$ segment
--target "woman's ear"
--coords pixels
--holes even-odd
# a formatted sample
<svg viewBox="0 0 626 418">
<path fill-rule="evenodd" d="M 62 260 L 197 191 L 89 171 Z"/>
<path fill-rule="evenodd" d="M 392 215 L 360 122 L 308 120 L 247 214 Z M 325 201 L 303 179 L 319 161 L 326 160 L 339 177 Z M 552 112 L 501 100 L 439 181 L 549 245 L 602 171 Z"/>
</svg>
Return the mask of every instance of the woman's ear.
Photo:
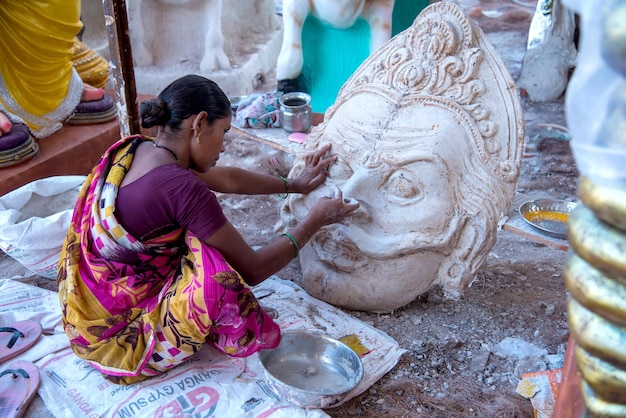
<svg viewBox="0 0 626 418">
<path fill-rule="evenodd" d="M 196 115 L 194 119 L 192 124 L 192 128 L 197 131 L 197 130 L 201 129 L 202 124 L 206 122 L 208 115 L 206 111 L 201 111 L 200 113 Z"/>
</svg>

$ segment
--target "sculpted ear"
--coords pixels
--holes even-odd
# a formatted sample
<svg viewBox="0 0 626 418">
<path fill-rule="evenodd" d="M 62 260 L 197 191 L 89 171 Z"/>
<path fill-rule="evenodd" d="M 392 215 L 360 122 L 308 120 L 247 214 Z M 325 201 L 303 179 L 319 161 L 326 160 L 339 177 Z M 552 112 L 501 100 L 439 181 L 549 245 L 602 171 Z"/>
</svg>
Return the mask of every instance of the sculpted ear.
<svg viewBox="0 0 626 418">
<path fill-rule="evenodd" d="M 482 264 L 489 252 L 485 251 L 485 247 L 491 248 L 493 245 L 488 241 L 495 241 L 495 235 L 492 239 L 486 232 L 484 226 L 485 220 L 477 219 L 481 216 L 468 216 L 463 219 L 461 230 L 456 243 L 451 243 L 453 249 L 449 256 L 445 258 L 439 269 L 437 281 L 447 298 L 456 299 L 463 293 L 466 284 L 471 282 L 478 269 Z"/>
</svg>

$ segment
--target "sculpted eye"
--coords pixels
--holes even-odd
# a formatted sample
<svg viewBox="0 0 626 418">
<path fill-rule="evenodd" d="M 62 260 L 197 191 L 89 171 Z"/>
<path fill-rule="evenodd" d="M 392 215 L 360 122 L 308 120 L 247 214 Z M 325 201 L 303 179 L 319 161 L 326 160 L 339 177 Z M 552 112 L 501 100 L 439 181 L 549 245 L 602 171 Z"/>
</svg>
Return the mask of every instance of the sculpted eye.
<svg viewBox="0 0 626 418">
<path fill-rule="evenodd" d="M 406 170 L 399 170 L 392 173 L 389 177 L 387 181 L 383 186 L 381 191 L 386 196 L 388 200 L 397 204 L 408 204 L 413 202 L 422 196 L 422 187 L 415 175 L 411 172 Z"/>
</svg>

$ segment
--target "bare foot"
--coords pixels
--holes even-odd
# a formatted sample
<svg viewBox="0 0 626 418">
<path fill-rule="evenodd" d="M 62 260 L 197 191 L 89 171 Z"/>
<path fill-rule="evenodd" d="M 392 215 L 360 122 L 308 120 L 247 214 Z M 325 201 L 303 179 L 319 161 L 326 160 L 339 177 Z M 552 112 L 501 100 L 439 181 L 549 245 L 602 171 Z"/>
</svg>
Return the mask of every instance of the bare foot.
<svg viewBox="0 0 626 418">
<path fill-rule="evenodd" d="M 96 88 L 88 84 L 83 83 L 83 89 L 81 101 L 86 101 L 84 102 L 100 100 L 104 97 L 104 90 L 100 88 Z"/>
<path fill-rule="evenodd" d="M 11 131 L 12 127 L 12 123 L 10 121 L 4 113 L 0 112 L 0 136 L 7 134 Z"/>
</svg>

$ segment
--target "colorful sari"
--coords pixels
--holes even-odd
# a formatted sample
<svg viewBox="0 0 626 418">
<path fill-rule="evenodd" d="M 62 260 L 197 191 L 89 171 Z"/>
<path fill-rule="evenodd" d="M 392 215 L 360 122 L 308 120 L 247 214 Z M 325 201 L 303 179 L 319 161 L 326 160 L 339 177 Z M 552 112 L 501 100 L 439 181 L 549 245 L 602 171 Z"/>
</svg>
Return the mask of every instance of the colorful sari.
<svg viewBox="0 0 626 418">
<path fill-rule="evenodd" d="M 109 148 L 87 179 L 78 197 L 59 263 L 58 276 L 59 294 L 65 331 L 76 354 L 87 361 L 115 383 L 127 384 L 165 372 L 189 358 L 206 343 L 231 356 L 248 356 L 260 350 L 276 347 L 280 340 L 280 328 L 263 310 L 239 274 L 230 266 L 216 249 L 208 246 L 190 232 L 180 229 L 142 243 L 132 236 L 115 219 L 115 206 L 117 191 L 132 161 L 137 146 L 150 138 L 133 136 L 121 140 Z"/>
</svg>

